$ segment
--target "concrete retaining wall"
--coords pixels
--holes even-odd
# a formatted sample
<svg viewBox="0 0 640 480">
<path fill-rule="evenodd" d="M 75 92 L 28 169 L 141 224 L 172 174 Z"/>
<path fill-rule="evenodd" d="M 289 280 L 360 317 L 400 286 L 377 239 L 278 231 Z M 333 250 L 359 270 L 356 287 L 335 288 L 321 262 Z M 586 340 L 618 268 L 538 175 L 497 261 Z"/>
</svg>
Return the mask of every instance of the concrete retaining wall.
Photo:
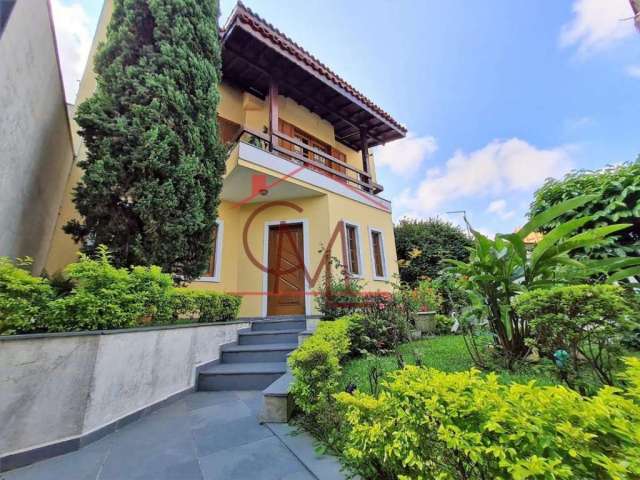
<svg viewBox="0 0 640 480">
<path fill-rule="evenodd" d="M 148 328 L 144 329 L 5 337 L 0 337 L 0 458 L 5 468 L 10 456 L 70 440 L 78 440 L 78 446 L 86 442 L 81 441 L 119 421 L 177 394 L 194 388 L 196 367 L 219 359 L 219 345 L 236 341 L 238 329 L 250 326 L 246 321 L 227 323 Z"/>
</svg>

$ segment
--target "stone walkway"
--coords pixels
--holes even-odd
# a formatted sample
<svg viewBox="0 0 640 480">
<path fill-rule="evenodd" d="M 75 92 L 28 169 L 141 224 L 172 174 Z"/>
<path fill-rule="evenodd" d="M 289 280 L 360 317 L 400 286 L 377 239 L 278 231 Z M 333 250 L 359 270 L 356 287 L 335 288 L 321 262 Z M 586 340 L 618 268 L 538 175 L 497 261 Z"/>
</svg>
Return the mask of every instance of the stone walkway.
<svg viewBox="0 0 640 480">
<path fill-rule="evenodd" d="M 262 392 L 237 391 L 233 392 L 196 392 L 166 406 L 75 452 L 53 458 L 16 470 L 0 474 L 0 480 L 124 480 L 197 480 L 288 479 L 295 480 L 344 478 L 335 459 L 330 457 L 316 458 L 311 439 L 306 435 L 292 435 L 289 425 L 260 425 L 256 418 L 262 402 Z"/>
</svg>

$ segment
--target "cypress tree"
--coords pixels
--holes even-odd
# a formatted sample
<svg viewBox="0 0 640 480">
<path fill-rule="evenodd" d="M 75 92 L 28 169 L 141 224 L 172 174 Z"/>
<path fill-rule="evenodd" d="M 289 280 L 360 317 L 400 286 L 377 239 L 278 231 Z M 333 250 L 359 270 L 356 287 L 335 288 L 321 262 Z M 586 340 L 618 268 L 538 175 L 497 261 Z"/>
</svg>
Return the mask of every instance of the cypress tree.
<svg viewBox="0 0 640 480">
<path fill-rule="evenodd" d="M 74 203 L 82 218 L 65 224 L 65 231 L 82 244 L 82 250 L 90 254 L 101 244 L 108 245 L 117 266 L 155 264 L 190 281 L 205 270 L 211 251 L 211 234 L 216 218 L 225 164 L 226 152 L 218 137 L 216 114 L 219 97 L 218 87 L 221 76 L 221 56 L 218 27 L 219 0 L 115 0 L 106 40 L 100 47 L 95 58 L 97 85 L 94 95 L 79 106 L 76 117 L 87 152 L 86 159 L 78 163 L 85 173 L 74 192 Z"/>
</svg>

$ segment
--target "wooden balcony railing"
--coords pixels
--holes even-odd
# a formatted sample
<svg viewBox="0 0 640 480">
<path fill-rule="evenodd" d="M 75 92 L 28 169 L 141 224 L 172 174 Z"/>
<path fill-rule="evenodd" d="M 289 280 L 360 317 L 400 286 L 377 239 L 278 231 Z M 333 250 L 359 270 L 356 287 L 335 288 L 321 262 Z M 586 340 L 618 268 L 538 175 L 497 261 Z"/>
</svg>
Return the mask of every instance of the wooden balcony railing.
<svg viewBox="0 0 640 480">
<path fill-rule="evenodd" d="M 317 149 L 279 131 L 274 131 L 272 137 L 265 133 L 258 132 L 244 127 L 238 133 L 236 141 L 246 143 L 266 151 L 270 151 L 292 162 L 306 167 L 330 177 L 338 181 L 345 183 L 351 187 L 357 188 L 370 193 L 377 194 L 383 191 L 383 187 L 372 181 L 371 174 L 355 167 L 321 150 Z"/>
</svg>

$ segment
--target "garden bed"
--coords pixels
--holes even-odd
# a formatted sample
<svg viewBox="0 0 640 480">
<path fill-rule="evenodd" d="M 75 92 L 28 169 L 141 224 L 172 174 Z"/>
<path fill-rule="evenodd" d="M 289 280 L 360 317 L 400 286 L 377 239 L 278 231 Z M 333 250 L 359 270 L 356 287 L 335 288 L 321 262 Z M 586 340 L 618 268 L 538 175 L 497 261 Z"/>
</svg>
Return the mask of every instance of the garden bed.
<svg viewBox="0 0 640 480">
<path fill-rule="evenodd" d="M 437 369 L 446 372 L 458 372 L 468 370 L 475 366 L 465 346 L 463 337 L 459 335 L 444 335 L 418 340 L 403 344 L 398 349 L 405 364 L 416 365 Z M 377 356 L 371 355 L 350 360 L 343 366 L 341 385 L 345 388 L 352 383 L 359 390 L 367 393 L 371 392 L 369 373 L 373 367 L 377 365 L 382 374 L 399 369 L 398 359 L 395 355 Z M 551 385 L 558 384 L 559 380 L 549 371 L 534 364 L 532 365 L 523 365 L 514 372 L 497 368 L 495 372 L 503 383 L 526 383 L 533 380 L 540 385 Z"/>
</svg>

